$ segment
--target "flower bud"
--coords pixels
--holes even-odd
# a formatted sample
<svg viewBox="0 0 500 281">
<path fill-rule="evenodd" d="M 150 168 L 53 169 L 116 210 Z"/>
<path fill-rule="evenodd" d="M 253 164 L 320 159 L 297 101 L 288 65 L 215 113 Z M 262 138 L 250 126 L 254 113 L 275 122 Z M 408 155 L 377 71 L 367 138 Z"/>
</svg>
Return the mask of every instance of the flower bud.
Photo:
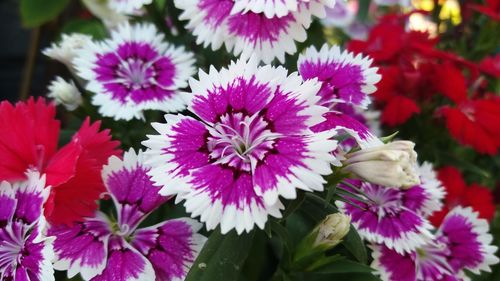
<svg viewBox="0 0 500 281">
<path fill-rule="evenodd" d="M 82 104 L 82 98 L 81 94 L 75 85 L 73 81 L 68 82 L 58 76 L 51 83 L 48 87 L 49 92 L 47 97 L 54 99 L 55 103 L 63 105 L 67 110 L 72 111 Z"/>
<path fill-rule="evenodd" d="M 414 149 L 414 143 L 409 141 L 396 141 L 390 143 L 375 147 L 360 150 L 346 155 L 345 165 L 344 170 L 350 172 L 356 177 L 372 183 L 390 187 L 409 187 L 420 183 L 419 177 L 416 171 L 417 159 L 417 155 Z"/>
<path fill-rule="evenodd" d="M 294 257 L 294 261 L 297 266 L 301 266 L 306 265 L 311 262 L 316 262 L 324 252 L 338 245 L 347 234 L 349 232 L 351 220 L 349 216 L 342 213 L 335 213 L 328 216 L 311 231 L 298 245 Z"/>
<path fill-rule="evenodd" d="M 49 47 L 43 50 L 43 54 L 68 66 L 72 71 L 72 61 L 78 51 L 91 41 L 91 37 L 83 34 L 74 33 L 69 35 L 63 34 L 60 43 L 54 43 Z"/>
<path fill-rule="evenodd" d="M 336 213 L 327 216 L 315 229 L 317 231 L 316 238 L 314 242 L 313 247 L 324 246 L 331 248 L 335 246 L 341 242 L 343 237 L 349 232 L 351 218 L 343 213 Z"/>
</svg>

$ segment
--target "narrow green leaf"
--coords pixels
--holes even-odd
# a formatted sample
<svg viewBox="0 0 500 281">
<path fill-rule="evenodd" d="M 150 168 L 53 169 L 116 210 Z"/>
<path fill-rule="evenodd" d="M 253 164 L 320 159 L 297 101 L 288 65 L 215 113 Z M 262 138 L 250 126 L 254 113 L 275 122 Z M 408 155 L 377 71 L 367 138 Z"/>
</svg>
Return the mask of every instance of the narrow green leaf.
<svg viewBox="0 0 500 281">
<path fill-rule="evenodd" d="M 330 204 L 335 194 L 337 187 L 338 186 L 334 185 L 329 187 L 328 188 L 327 194 L 325 200 L 325 204 Z M 325 206 L 326 208 L 326 205 Z"/>
<path fill-rule="evenodd" d="M 299 208 L 305 199 L 305 192 L 301 191 L 299 191 L 295 200 L 291 201 L 289 205 L 285 208 L 285 210 L 283 214 L 283 219 L 285 219 L 296 210 Z"/>
<path fill-rule="evenodd" d="M 36 27 L 41 25 L 51 20 L 56 18 L 64 9 L 71 0 L 21 0 L 20 5 L 20 10 L 22 22 L 25 27 Z"/>
<path fill-rule="evenodd" d="M 392 141 L 399 133 L 399 131 L 397 131 L 395 132 L 390 135 L 384 137 L 380 137 L 380 140 L 384 143 L 388 143 Z"/>
<path fill-rule="evenodd" d="M 185 280 L 188 281 L 202 281 L 225 280 L 237 280 L 252 246 L 255 230 L 247 234 L 238 235 L 234 230 L 225 235 L 221 234 L 218 227 L 210 236 L 198 257 L 191 268 Z"/>
<path fill-rule="evenodd" d="M 354 227 L 351 225 L 349 232 L 344 238 L 343 242 L 342 243 L 351 254 L 359 261 L 364 264 L 366 264 L 368 259 L 367 254 L 366 247 L 363 242 L 363 241 Z"/>
</svg>

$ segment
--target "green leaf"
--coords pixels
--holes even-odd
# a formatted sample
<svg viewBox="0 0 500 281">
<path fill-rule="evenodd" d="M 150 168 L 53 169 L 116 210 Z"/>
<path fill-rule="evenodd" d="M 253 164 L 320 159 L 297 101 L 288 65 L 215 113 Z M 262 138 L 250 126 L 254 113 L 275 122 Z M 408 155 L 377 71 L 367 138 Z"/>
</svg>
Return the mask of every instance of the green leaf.
<svg viewBox="0 0 500 281">
<path fill-rule="evenodd" d="M 380 137 L 380 140 L 384 143 L 386 144 L 392 141 L 399 133 L 399 131 L 397 131 L 395 132 L 390 135 L 384 137 Z"/>
<path fill-rule="evenodd" d="M 65 8 L 70 1 L 71 0 L 21 0 L 20 5 L 20 10 L 22 22 L 25 27 L 35 27 L 39 26 L 56 18 Z"/>
<path fill-rule="evenodd" d="M 86 34 L 91 36 L 95 39 L 102 39 L 107 37 L 107 32 L 105 27 L 102 22 L 96 19 L 89 19 L 91 20 L 83 19 L 76 19 L 72 20 L 65 24 L 60 33 L 72 34 L 70 33 L 79 33 Z"/>
<path fill-rule="evenodd" d="M 372 1 L 368 0 L 359 0 L 359 6 L 358 10 L 357 19 L 361 21 L 362 22 L 366 22 L 368 19 L 370 3 Z"/>
<path fill-rule="evenodd" d="M 311 193 L 306 193 L 306 199 L 303 203 L 300 209 L 302 211 L 315 221 L 317 223 L 324 219 L 328 215 L 338 212 L 338 209 L 333 205 L 322 198 L 316 195 Z"/>
<path fill-rule="evenodd" d="M 252 246 L 255 231 L 238 235 L 234 230 L 225 235 L 221 234 L 219 227 L 211 235 L 190 270 L 185 280 L 188 281 L 237 280 Z"/>
<path fill-rule="evenodd" d="M 367 254 L 366 247 L 363 242 L 361 238 L 355 228 L 351 225 L 350 228 L 349 233 L 345 236 L 343 241 L 342 243 L 351 254 L 359 261 L 364 264 L 368 263 L 367 262 Z"/>
<path fill-rule="evenodd" d="M 364 264 L 359 263 L 349 260 L 343 259 L 341 260 L 337 260 L 331 263 L 318 268 L 314 270 L 314 272 L 321 273 L 370 273 L 374 270 L 372 268 Z"/>
<path fill-rule="evenodd" d="M 301 191 L 299 191 L 297 195 L 297 198 L 290 202 L 290 204 L 286 207 L 284 212 L 283 215 L 283 219 L 287 218 L 287 217 L 298 209 L 304 201 L 305 199 L 305 192 Z"/>
</svg>

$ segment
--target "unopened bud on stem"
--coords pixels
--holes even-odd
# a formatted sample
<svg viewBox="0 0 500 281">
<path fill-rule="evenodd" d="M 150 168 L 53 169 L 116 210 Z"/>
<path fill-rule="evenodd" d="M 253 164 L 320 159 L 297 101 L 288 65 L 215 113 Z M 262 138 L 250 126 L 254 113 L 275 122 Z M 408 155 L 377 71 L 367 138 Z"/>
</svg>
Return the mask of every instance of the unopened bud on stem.
<svg viewBox="0 0 500 281">
<path fill-rule="evenodd" d="M 409 141 L 396 141 L 383 145 L 367 149 L 363 149 L 346 155 L 345 165 L 344 170 L 351 173 L 356 177 L 372 183 L 390 187 L 410 187 L 420 183 L 418 175 L 415 168 L 417 163 L 417 155 L 414 149 L 414 143 Z"/>
<path fill-rule="evenodd" d="M 328 216 L 311 231 L 300 243 L 297 247 L 294 257 L 294 260 L 299 267 L 308 263 L 309 261 L 316 262 L 315 257 L 322 255 L 326 251 L 338 245 L 347 234 L 349 232 L 351 220 L 349 216 L 342 213 L 335 213 Z"/>
</svg>

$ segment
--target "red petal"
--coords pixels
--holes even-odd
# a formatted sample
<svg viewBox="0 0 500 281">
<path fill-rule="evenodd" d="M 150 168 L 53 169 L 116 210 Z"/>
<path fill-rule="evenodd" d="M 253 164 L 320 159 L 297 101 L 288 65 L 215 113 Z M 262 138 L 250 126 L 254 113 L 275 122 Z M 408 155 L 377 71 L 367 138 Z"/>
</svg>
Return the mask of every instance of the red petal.
<svg viewBox="0 0 500 281">
<path fill-rule="evenodd" d="M 383 111 L 381 119 L 382 119 L 382 123 L 386 124 L 390 126 L 394 126 L 402 124 L 406 122 L 409 118 L 415 114 L 420 112 L 420 109 L 416 103 L 412 100 L 408 98 L 401 96 L 394 96 L 385 107 Z"/>
<path fill-rule="evenodd" d="M 75 175 L 77 161 L 81 154 L 83 149 L 80 144 L 69 143 L 59 150 L 50 161 L 45 171 L 47 178 L 47 185 L 56 186 L 68 181 L 72 177 Z"/>
<path fill-rule="evenodd" d="M 59 133 L 59 121 L 55 119 L 55 108 L 53 104 L 48 104 L 43 98 L 39 98 L 36 102 L 32 97 L 26 102 L 18 102 L 15 107 L 6 101 L 0 103 L 0 159 L 2 160 L 0 164 L 0 180 L 19 180 L 24 178 L 25 171 L 29 168 L 37 168 L 42 170 L 50 158 L 56 152 Z"/>
<path fill-rule="evenodd" d="M 480 63 L 480 68 L 483 72 L 492 76 L 496 78 L 500 78 L 500 55 L 495 55 L 497 56 L 490 56 L 483 59 Z"/>
<path fill-rule="evenodd" d="M 100 165 L 93 159 L 88 158 L 82 155 L 78 160 L 76 164 L 75 175 L 63 184 L 57 186 L 53 186 L 48 200 L 45 206 L 45 215 L 50 223 L 55 224 L 70 224 L 76 221 L 80 221 L 84 218 L 93 215 L 98 206 L 96 201 L 98 200 L 101 193 L 105 191 L 101 176 L 101 171 L 102 165 Z"/>
<path fill-rule="evenodd" d="M 377 91 L 373 95 L 377 101 L 383 101 L 385 102 L 389 100 L 397 94 L 397 88 L 399 73 L 400 71 L 398 67 L 390 66 L 388 67 L 382 67 L 378 70 L 382 77 L 381 81 L 377 85 Z"/>
<path fill-rule="evenodd" d="M 495 212 L 495 206 L 493 202 L 493 196 L 490 190 L 486 187 L 481 186 L 476 184 L 472 184 L 466 191 L 464 197 L 464 204 L 467 206 L 471 206 L 474 210 L 478 212 L 480 217 L 486 219 L 490 221 L 493 219 Z"/>
<path fill-rule="evenodd" d="M 491 136 L 478 124 L 469 119 L 461 110 L 454 108 L 443 108 L 441 111 L 446 120 L 446 125 L 451 135 L 455 138 L 462 144 L 472 146 L 477 152 L 493 155 L 497 153 L 498 141 Z"/>
<path fill-rule="evenodd" d="M 446 166 L 441 168 L 437 171 L 438 175 L 437 176 L 445 188 L 446 192 L 446 199 L 445 197 L 446 204 L 454 205 L 460 203 L 464 192 L 466 188 L 466 184 L 459 170 L 454 167 L 450 166 Z"/>
<path fill-rule="evenodd" d="M 80 129 L 73 137 L 71 141 L 73 143 L 79 143 L 83 148 L 85 153 L 89 154 L 88 157 L 96 160 L 98 164 L 103 165 L 107 163 L 109 157 L 113 155 L 120 156 L 122 151 L 117 147 L 121 144 L 117 141 L 112 141 L 110 133 L 108 129 L 100 131 L 100 120 L 90 125 L 90 120 L 91 119 L 87 118 L 82 125 Z"/>
<path fill-rule="evenodd" d="M 449 211 L 448 207 L 444 206 L 442 210 L 434 212 L 428 219 L 435 227 L 439 227 L 441 224 L 444 218 L 448 213 Z"/>
<path fill-rule="evenodd" d="M 463 101 L 467 98 L 467 90 L 466 81 L 464 76 L 460 69 L 456 67 L 451 63 L 443 63 L 440 67 L 436 67 L 435 79 L 434 83 L 437 91 L 438 91 L 453 101 L 458 104 Z"/>
<path fill-rule="evenodd" d="M 73 137 L 71 142 L 61 149 L 60 154 L 56 155 L 51 163 L 50 167 L 51 175 L 47 177 L 53 184 L 51 194 L 46 204 L 46 215 L 50 223 L 57 224 L 63 223 L 68 224 L 76 221 L 80 221 L 85 217 L 93 215 L 98 206 L 96 202 L 105 190 L 101 177 L 101 170 L 103 165 L 107 163 L 109 157 L 113 155 L 117 156 L 121 155 L 121 150 L 117 148 L 119 142 L 112 140 L 108 130 L 99 131 L 100 127 L 100 122 L 90 123 L 88 117 L 83 123 L 80 129 Z"/>
</svg>

